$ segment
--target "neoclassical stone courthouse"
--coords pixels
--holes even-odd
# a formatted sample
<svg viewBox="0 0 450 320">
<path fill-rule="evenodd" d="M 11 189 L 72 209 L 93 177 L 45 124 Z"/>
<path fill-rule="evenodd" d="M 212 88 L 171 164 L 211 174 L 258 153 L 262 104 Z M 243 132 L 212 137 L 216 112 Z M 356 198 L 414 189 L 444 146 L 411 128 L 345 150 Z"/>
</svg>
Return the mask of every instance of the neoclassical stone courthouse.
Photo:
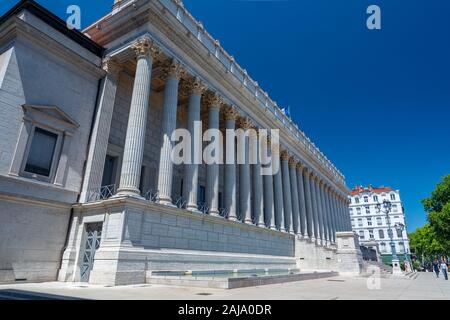
<svg viewBox="0 0 450 320">
<path fill-rule="evenodd" d="M 64 22 L 33 1 L 23 0 L 0 19 L 0 282 L 60 280 L 118 285 L 122 284 L 145 283 L 154 271 L 230 270 L 275 269 L 355 271 L 360 260 L 358 246 L 352 232 L 348 211 L 348 190 L 343 176 L 334 166 L 276 104 L 185 8 L 180 0 L 116 0 L 110 13 L 83 31 L 69 30 Z M 172 143 L 169 138 L 175 128 L 184 128 L 193 134 L 195 121 L 202 121 L 202 129 L 268 128 L 279 129 L 280 169 L 273 175 L 260 175 L 261 164 L 172 164 L 170 157 Z"/>
</svg>

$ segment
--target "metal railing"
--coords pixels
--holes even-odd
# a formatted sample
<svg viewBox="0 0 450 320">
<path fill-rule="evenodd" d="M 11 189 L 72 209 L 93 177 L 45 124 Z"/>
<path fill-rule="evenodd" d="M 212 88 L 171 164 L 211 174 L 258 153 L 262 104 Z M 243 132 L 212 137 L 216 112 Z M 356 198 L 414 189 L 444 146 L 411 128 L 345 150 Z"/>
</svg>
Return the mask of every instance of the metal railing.
<svg viewBox="0 0 450 320">
<path fill-rule="evenodd" d="M 116 192 L 116 186 L 117 185 L 113 184 L 111 185 L 103 186 L 95 188 L 92 188 L 88 190 L 87 198 L 87 202 L 94 202 L 104 200 L 109 198 L 113 196 Z"/>
<path fill-rule="evenodd" d="M 180 196 L 180 197 L 177 198 L 173 203 L 176 207 L 181 208 L 179 209 L 185 208 L 187 201 L 183 199 L 184 198 Z"/>
<path fill-rule="evenodd" d="M 201 201 L 198 205 L 198 210 L 204 214 L 208 214 L 209 210 L 209 208 L 206 203 L 202 202 Z"/>
<path fill-rule="evenodd" d="M 159 190 L 149 189 L 149 190 L 142 194 L 142 198 L 143 196 L 146 200 L 154 203 L 158 201 L 159 199 Z"/>
</svg>

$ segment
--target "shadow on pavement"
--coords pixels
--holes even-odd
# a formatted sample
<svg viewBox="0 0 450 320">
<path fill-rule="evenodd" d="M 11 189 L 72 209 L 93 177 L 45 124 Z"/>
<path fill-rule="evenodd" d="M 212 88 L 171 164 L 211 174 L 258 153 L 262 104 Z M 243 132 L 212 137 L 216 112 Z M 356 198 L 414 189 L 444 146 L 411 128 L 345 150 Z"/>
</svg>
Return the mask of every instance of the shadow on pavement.
<svg viewBox="0 0 450 320">
<path fill-rule="evenodd" d="M 13 289 L 5 289 L 0 291 L 0 300 L 86 300 L 84 299 L 78 298 L 65 296 L 57 295 L 28 291 Z"/>
</svg>

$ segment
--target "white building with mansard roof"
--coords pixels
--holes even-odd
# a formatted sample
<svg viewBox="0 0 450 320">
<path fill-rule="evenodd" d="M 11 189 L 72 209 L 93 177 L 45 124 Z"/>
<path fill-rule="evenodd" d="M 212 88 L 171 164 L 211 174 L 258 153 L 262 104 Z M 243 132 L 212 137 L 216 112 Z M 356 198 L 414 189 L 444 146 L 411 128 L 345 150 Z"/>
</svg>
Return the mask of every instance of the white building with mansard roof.
<svg viewBox="0 0 450 320">
<path fill-rule="evenodd" d="M 348 214 L 348 190 L 344 177 L 316 146 L 200 24 L 185 9 L 180 0 L 116 0 L 111 12 L 81 32 L 68 29 L 63 21 L 33 1 L 22 0 L 0 19 L 0 216 L 0 282 L 61 280 L 117 285 L 157 281 L 152 277 L 159 272 L 196 272 L 266 270 L 338 271 L 350 274 L 360 272 L 360 255 Z M 279 138 L 271 134 L 271 158 L 280 162 L 280 168 L 269 175 L 261 175 L 261 163 L 174 164 L 170 159 L 173 142 L 170 138 L 176 128 L 193 135 L 200 120 L 201 129 L 278 129 Z M 245 154 L 249 154 L 249 139 L 229 141 Z"/>
<path fill-rule="evenodd" d="M 391 240 L 389 234 L 391 231 L 393 237 L 392 241 L 397 255 L 402 260 L 410 254 L 409 240 L 407 234 L 404 208 L 400 196 L 400 191 L 387 187 L 374 187 L 370 184 L 368 187 L 358 186 L 353 189 L 349 197 L 350 203 L 349 210 L 352 227 L 359 237 L 360 244 L 370 247 L 374 241 L 378 244 L 379 251 L 384 261 L 389 262 L 392 257 L 392 253 Z M 391 205 L 390 211 L 386 213 L 382 205 L 383 201 L 389 201 Z M 381 204 L 381 208 L 377 209 L 377 204 Z"/>
</svg>

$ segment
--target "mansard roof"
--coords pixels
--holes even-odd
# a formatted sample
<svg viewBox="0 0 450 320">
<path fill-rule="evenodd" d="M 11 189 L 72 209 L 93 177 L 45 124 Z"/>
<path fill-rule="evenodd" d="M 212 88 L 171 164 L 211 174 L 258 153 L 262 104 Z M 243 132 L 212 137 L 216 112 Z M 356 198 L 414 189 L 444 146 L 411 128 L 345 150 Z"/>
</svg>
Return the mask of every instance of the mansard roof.
<svg viewBox="0 0 450 320">
<path fill-rule="evenodd" d="M 374 187 L 371 185 L 367 186 L 369 187 L 357 186 L 356 186 L 352 189 L 351 196 L 354 196 L 363 193 L 381 193 L 385 192 L 385 193 L 389 192 L 394 191 L 391 187 L 379 186 L 381 187 Z"/>
<path fill-rule="evenodd" d="M 67 28 L 67 23 L 55 15 L 33 0 L 22 0 L 0 18 L 0 25 L 7 21 L 10 18 L 16 15 L 22 11 L 27 10 L 40 19 L 67 37 L 99 57 L 102 57 L 105 50 L 102 46 L 93 41 L 88 37 L 76 29 L 72 29 Z"/>
</svg>

